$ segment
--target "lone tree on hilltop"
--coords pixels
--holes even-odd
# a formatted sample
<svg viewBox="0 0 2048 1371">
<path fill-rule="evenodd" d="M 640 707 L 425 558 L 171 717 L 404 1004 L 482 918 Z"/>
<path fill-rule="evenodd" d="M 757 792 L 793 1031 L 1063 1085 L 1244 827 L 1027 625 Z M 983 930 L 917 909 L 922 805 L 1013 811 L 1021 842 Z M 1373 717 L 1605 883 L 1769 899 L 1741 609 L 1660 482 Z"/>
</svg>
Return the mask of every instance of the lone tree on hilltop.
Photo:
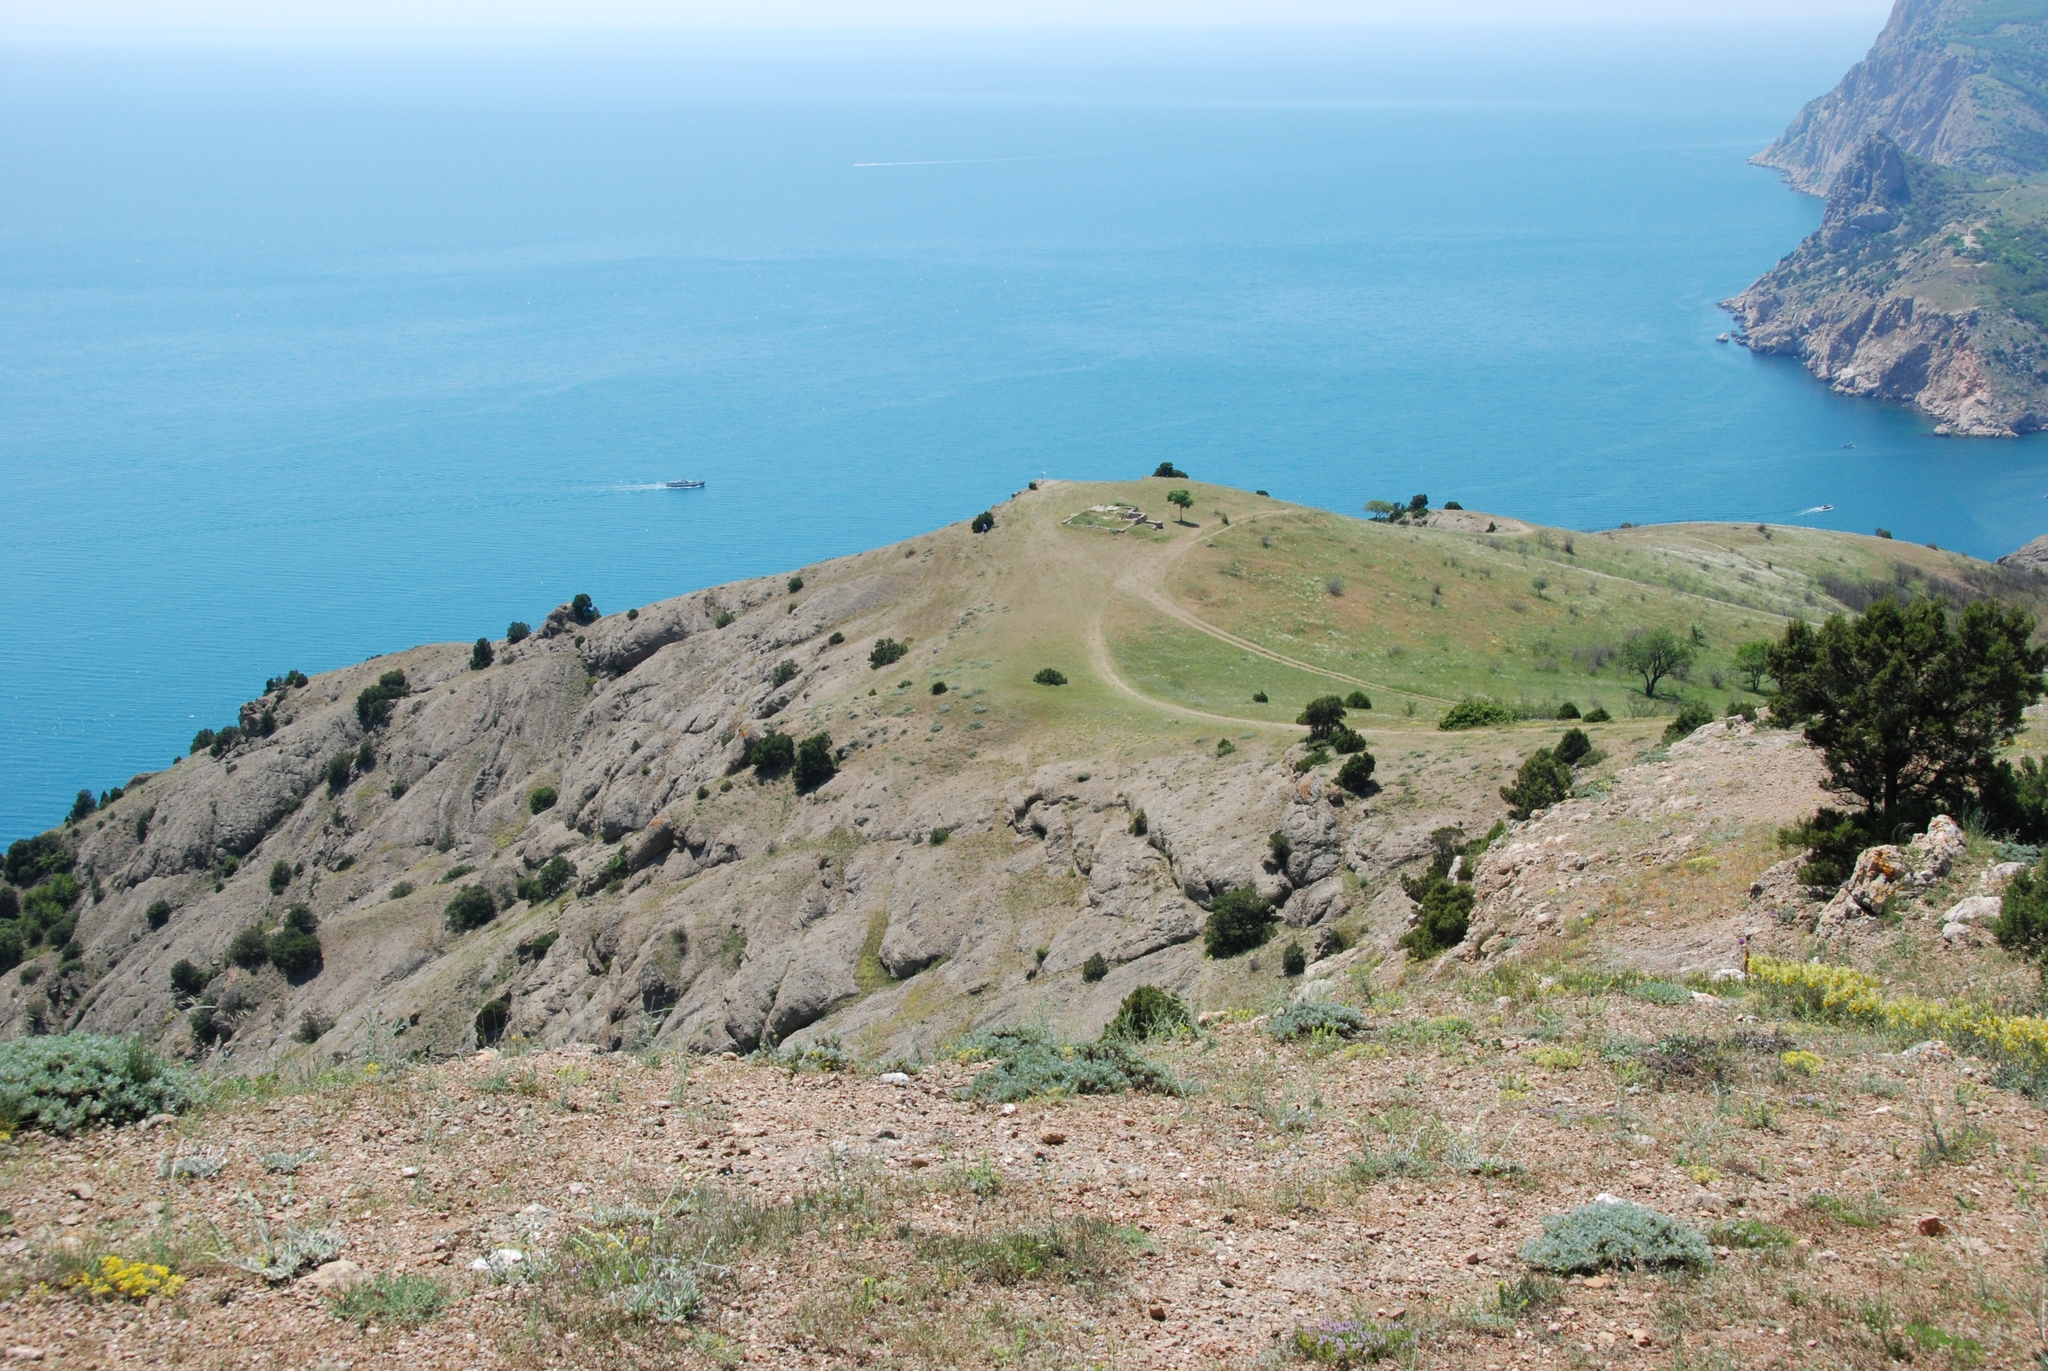
<svg viewBox="0 0 2048 1371">
<path fill-rule="evenodd" d="M 1346 707 L 1342 698 L 1335 695 L 1327 695 L 1311 700 L 1297 719 L 1297 723 L 1308 727 L 1310 741 L 1328 741 L 1336 735 L 1346 715 Z"/>
<path fill-rule="evenodd" d="M 1191 507 L 1193 502 L 1190 492 L 1185 489 L 1176 489 L 1169 492 L 1166 497 L 1167 501 L 1177 507 L 1181 512 L 1176 522 L 1186 524 L 1186 513 Z"/>
<path fill-rule="evenodd" d="M 1692 664 L 1695 654 L 1694 646 L 1664 627 L 1639 632 L 1622 643 L 1618 656 L 1623 666 L 1643 677 L 1645 697 L 1654 698 L 1657 686 L 1665 677 L 1681 673 Z"/>
<path fill-rule="evenodd" d="M 1882 834 L 1897 824 L 1988 797 L 2001 785 L 1997 751 L 2018 734 L 2024 708 L 2042 698 L 2048 649 L 2030 644 L 2036 621 L 2022 609 L 1979 600 L 1953 618 L 1943 602 L 1924 598 L 1904 607 L 1886 597 L 1854 619 L 1833 614 L 1818 629 L 1796 620 L 1768 651 L 1768 671 L 1779 684 L 1773 705 L 1775 718 L 1802 724 L 1805 738 L 1822 751 L 1828 788 L 1858 797 Z"/>
<path fill-rule="evenodd" d="M 1177 468 L 1171 461 L 1164 461 L 1158 465 L 1153 474 L 1153 478 L 1178 479 L 1191 479 L 1186 472 Z"/>
</svg>

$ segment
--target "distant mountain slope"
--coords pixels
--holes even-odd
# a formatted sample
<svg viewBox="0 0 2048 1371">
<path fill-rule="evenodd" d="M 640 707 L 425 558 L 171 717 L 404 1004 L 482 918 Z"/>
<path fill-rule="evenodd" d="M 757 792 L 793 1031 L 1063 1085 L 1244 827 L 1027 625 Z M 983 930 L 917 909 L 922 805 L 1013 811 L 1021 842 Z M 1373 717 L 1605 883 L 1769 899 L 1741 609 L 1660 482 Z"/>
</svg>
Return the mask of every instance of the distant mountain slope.
<svg viewBox="0 0 2048 1371">
<path fill-rule="evenodd" d="M 1756 351 L 1794 355 L 1840 392 L 1908 404 L 1941 421 L 1941 433 L 2008 437 L 2048 425 L 2048 190 L 2039 180 L 2048 167 L 2048 0 L 1901 0 L 1870 54 L 1833 91 L 1808 105 L 1785 133 L 1755 161 L 1784 170 L 1795 187 L 1828 196 L 1822 227 L 1728 306 L 1740 319 L 1741 340 Z"/>
<path fill-rule="evenodd" d="M 1825 195 L 1836 174 L 1871 134 L 1882 134 L 1911 155 L 1984 177 L 2030 175 L 2048 166 L 2048 5 L 2038 0 L 1900 0 L 1867 58 L 1853 67 L 1836 89 L 1805 106 L 1792 126 L 1755 161 L 1785 171 L 1798 189 Z"/>
</svg>

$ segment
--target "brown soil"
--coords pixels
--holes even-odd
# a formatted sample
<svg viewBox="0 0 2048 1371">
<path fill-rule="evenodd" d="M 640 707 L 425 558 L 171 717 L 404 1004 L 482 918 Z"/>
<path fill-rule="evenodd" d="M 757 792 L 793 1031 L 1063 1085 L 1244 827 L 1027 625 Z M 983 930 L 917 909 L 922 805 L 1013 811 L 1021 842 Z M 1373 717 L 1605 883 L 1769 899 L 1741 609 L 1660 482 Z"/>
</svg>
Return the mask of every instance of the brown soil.
<svg viewBox="0 0 2048 1371">
<path fill-rule="evenodd" d="M 550 1052 L 359 1072 L 217 1108 L 161 1128 L 131 1127 L 73 1140 L 18 1136 L 0 1168 L 0 1201 L 12 1214 L 4 1343 L 67 1365 L 301 1366 L 764 1365 L 1254 1366 L 1282 1358 L 1296 1328 L 1332 1318 L 1372 1317 L 1413 1330 L 1427 1366 L 1584 1365 L 1886 1365 L 1888 1345 L 1940 1366 L 1966 1338 L 1986 1365 L 2018 1365 L 2034 1343 L 2041 1232 L 2026 1195 L 2039 1131 L 2034 1109 L 1951 1059 L 1917 1066 L 1867 1042 L 1794 1025 L 1792 1036 L 1827 1059 L 1813 1078 L 1739 1045 L 1718 1055 L 1718 1093 L 1693 1057 L 1643 1056 L 1641 1044 L 1674 1035 L 1768 1034 L 1733 1006 L 1663 1005 L 1510 979 L 1382 1001 L 1371 1036 L 1335 1051 L 1274 1042 L 1253 1023 L 1217 1023 L 1206 1042 L 1152 1047 L 1190 1092 L 992 1105 L 955 1098 L 973 1066 L 941 1064 L 900 1085 L 870 1074 L 798 1073 L 755 1061 Z M 1639 1273 L 1549 1287 L 1520 1315 L 1500 1315 L 1499 1288 L 1525 1275 L 1516 1253 L 1542 1221 L 1605 1191 L 1707 1227 L 1745 1216 L 1783 1227 L 1793 1247 L 1728 1251 L 1698 1277 Z M 749 1203 L 729 1242 L 707 1256 L 705 1311 L 689 1324 L 630 1323 L 589 1288 L 574 1236 L 597 1229 L 645 1242 L 702 1211 L 707 1195 Z M 272 1287 L 208 1254 L 251 1250 L 259 1211 L 272 1227 L 336 1228 L 347 1258 L 376 1276 L 417 1271 L 443 1283 L 453 1301 L 439 1317 L 412 1329 L 348 1322 L 304 1280 Z M 165 1257 L 192 1282 L 170 1301 L 95 1304 L 62 1287 L 65 1271 L 104 1252 Z M 1067 1253 L 1024 1275 L 983 1259 L 1007 1237 L 1049 1232 Z M 535 1274 L 509 1284 L 469 1272 L 468 1263 L 503 1246 L 522 1249 Z M 160 1179 L 172 1152 L 225 1157 L 213 1179 Z M 265 1172 L 263 1153 L 321 1148 L 292 1178 Z M 1928 1156 L 1935 1109 L 1956 1155 Z M 1940 1237 L 1914 1227 L 1925 1212 L 1942 1216 Z"/>
</svg>

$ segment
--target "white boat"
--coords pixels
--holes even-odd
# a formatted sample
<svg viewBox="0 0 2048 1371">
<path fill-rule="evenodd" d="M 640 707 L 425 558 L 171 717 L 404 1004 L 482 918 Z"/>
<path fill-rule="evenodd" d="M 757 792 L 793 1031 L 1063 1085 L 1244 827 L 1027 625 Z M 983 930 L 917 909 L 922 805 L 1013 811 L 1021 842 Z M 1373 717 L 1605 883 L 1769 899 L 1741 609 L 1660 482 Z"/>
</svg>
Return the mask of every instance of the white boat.
<svg viewBox="0 0 2048 1371">
<path fill-rule="evenodd" d="M 673 480 L 665 483 L 665 488 L 669 489 L 692 490 L 704 488 L 706 482 L 699 480 Z"/>
</svg>

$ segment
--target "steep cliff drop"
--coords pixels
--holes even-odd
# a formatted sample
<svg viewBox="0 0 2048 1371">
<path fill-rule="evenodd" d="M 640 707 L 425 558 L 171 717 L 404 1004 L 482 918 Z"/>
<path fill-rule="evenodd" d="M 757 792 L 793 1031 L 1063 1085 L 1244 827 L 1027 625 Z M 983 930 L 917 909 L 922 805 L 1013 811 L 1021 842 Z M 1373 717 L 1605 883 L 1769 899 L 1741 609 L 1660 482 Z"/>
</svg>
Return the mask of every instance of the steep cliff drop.
<svg viewBox="0 0 2048 1371">
<path fill-rule="evenodd" d="M 1900 0 L 1875 46 L 1834 91 L 1807 106 L 1783 135 L 1754 160 L 1785 172 L 1794 187 L 1827 197 L 1822 226 L 1753 286 L 1725 304 L 1740 320 L 1739 340 L 1756 351 L 1794 356 L 1841 393 L 1908 404 L 1939 421 L 1939 434 L 2011 436 L 2042 428 L 2048 401 L 2048 199 L 2039 183 L 2048 155 L 2048 3 L 1981 0 Z"/>
</svg>

